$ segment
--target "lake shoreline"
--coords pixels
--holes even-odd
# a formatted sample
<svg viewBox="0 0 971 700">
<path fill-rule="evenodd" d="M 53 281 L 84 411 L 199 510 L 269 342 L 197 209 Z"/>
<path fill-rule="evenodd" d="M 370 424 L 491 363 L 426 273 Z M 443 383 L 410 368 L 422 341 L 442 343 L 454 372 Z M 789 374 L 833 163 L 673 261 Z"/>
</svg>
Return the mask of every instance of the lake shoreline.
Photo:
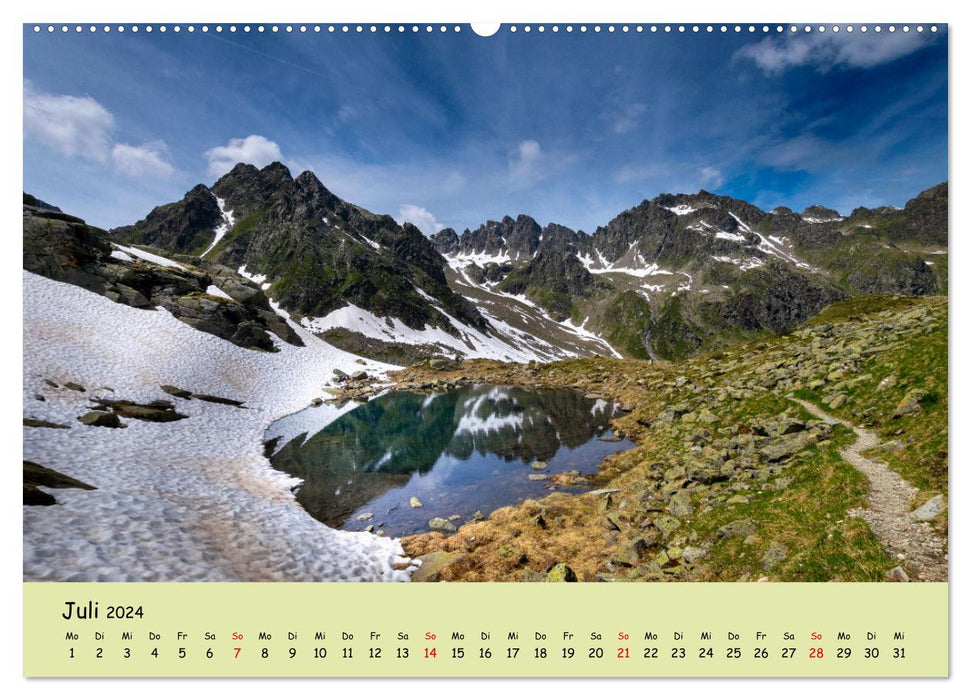
<svg viewBox="0 0 971 700">
<path fill-rule="evenodd" d="M 569 389 L 529 388 L 469 383 L 460 388 L 434 384 L 426 390 L 383 391 L 368 403 L 325 403 L 286 417 L 268 427 L 264 437 L 265 452 L 275 468 L 303 481 L 296 498 L 312 516 L 331 527 L 395 537 L 410 536 L 436 530 L 447 533 L 464 523 L 486 519 L 493 510 L 559 491 L 577 493 L 594 488 L 592 482 L 604 457 L 635 446 L 612 432 L 610 424 L 620 407 L 596 396 Z"/>
</svg>

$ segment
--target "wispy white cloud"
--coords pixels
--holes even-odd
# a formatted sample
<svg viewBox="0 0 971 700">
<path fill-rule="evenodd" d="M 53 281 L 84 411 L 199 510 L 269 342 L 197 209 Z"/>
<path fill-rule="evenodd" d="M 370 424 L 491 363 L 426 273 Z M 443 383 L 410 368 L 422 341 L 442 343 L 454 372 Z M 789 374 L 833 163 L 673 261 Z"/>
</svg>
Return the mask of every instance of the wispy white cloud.
<svg viewBox="0 0 971 700">
<path fill-rule="evenodd" d="M 760 162 L 780 170 L 788 171 L 811 170 L 832 160 L 835 145 L 811 133 L 803 133 L 788 139 L 781 140 L 766 146 L 758 155 Z"/>
<path fill-rule="evenodd" d="M 114 126 L 114 116 L 96 100 L 88 96 L 60 95 L 47 94 L 34 91 L 29 83 L 25 86 L 23 112 L 25 137 L 34 140 L 63 155 L 70 157 L 77 156 L 103 163 L 108 162 L 111 146 L 110 133 Z"/>
<path fill-rule="evenodd" d="M 717 189 L 724 184 L 725 178 L 721 170 L 711 166 L 705 166 L 695 170 L 683 165 L 660 162 L 653 162 L 644 164 L 630 164 L 623 166 L 614 172 L 613 181 L 619 185 L 635 185 L 639 187 L 658 188 L 656 193 L 665 192 L 674 193 L 694 191 L 698 188 Z"/>
<path fill-rule="evenodd" d="M 163 142 L 152 142 L 137 146 L 120 143 L 114 145 L 111 152 L 111 158 L 113 165 L 118 172 L 131 177 L 171 177 L 176 170 L 168 160 L 168 150 Z"/>
<path fill-rule="evenodd" d="M 719 188 L 724 184 L 725 179 L 721 171 L 713 167 L 707 166 L 701 169 L 699 176 L 702 187 Z"/>
<path fill-rule="evenodd" d="M 113 143 L 112 134 L 116 122 L 110 111 L 90 96 L 54 95 L 35 91 L 28 81 L 24 91 L 24 136 L 68 157 L 77 157 L 104 165 L 125 176 L 140 178 L 146 177 L 167 178 L 176 172 L 168 157 L 168 151 L 164 142 L 156 141 L 137 146 L 124 143 Z"/>
<path fill-rule="evenodd" d="M 639 102 L 634 102 L 625 106 L 613 115 L 613 130 L 615 134 L 625 134 L 630 132 L 637 128 L 641 121 L 642 116 L 646 113 L 648 107 L 644 104 Z"/>
<path fill-rule="evenodd" d="M 766 74 L 777 75 L 792 67 L 811 66 L 822 73 L 837 68 L 869 68 L 894 61 L 915 51 L 925 45 L 929 38 L 917 32 L 889 34 L 837 33 L 814 33 L 806 35 L 771 37 L 743 47 L 734 54 L 734 59 L 752 60 Z"/>
<path fill-rule="evenodd" d="M 204 153 L 205 158 L 209 161 L 208 174 L 217 177 L 222 176 L 239 163 L 246 163 L 261 168 L 273 162 L 285 160 L 279 145 L 275 142 L 261 135 L 252 134 L 244 138 L 233 138 L 225 145 L 211 148 Z"/>
<path fill-rule="evenodd" d="M 662 173 L 656 164 L 641 164 L 633 165 L 629 164 L 621 167 L 614 172 L 613 179 L 616 184 L 625 184 L 635 182 L 641 182 L 656 177 Z"/>
<path fill-rule="evenodd" d="M 543 178 L 544 173 L 541 165 L 544 155 L 541 146 L 537 140 L 529 139 L 520 142 L 509 158 L 509 182 L 515 187 L 526 187 Z"/>
<path fill-rule="evenodd" d="M 443 229 L 444 225 L 438 222 L 433 214 L 424 207 L 412 204 L 405 204 L 400 207 L 398 216 L 394 217 L 399 224 L 410 223 L 414 225 L 427 236 L 429 236 Z"/>
</svg>

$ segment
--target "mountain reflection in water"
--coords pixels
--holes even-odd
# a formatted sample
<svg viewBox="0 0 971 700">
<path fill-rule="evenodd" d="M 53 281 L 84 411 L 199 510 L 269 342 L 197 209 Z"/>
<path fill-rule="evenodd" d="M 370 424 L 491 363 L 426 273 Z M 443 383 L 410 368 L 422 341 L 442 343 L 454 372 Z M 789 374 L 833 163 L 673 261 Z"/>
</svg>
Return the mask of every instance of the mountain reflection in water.
<svg viewBox="0 0 971 700">
<path fill-rule="evenodd" d="M 605 456 L 633 446 L 628 440 L 609 442 L 596 439 L 610 434 L 608 422 L 618 412 L 617 406 L 573 390 L 536 390 L 482 385 L 433 396 L 398 392 L 385 395 L 344 413 L 314 434 L 311 420 L 305 421 L 310 427 L 291 439 L 284 437 L 273 444 L 272 466 L 304 480 L 296 498 L 312 516 L 332 526 L 361 531 L 369 525 L 393 537 L 427 530 L 429 518 L 459 516 L 456 526 L 472 517 L 477 510 L 486 515 L 500 507 L 548 494 L 551 486 L 547 481 L 529 479 L 533 461 L 547 462 L 543 475 L 573 470 L 592 475 Z M 300 413 L 277 422 L 302 425 Z M 423 507 L 411 508 L 411 497 L 419 498 Z M 556 486 L 557 490 L 577 491 L 581 489 Z M 267 432 L 268 438 L 274 435 L 273 425 Z M 371 512 L 374 518 L 357 518 Z"/>
</svg>

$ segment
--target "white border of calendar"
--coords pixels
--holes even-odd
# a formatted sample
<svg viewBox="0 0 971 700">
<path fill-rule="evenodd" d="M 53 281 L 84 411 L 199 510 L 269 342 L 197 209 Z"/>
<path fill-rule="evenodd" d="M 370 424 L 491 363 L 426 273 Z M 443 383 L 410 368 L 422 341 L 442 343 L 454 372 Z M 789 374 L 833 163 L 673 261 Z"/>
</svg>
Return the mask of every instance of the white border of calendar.
<svg viewBox="0 0 971 700">
<path fill-rule="evenodd" d="M 150 700 L 188 692 L 194 697 L 229 692 L 242 700 L 280 692 L 369 696 L 381 694 L 403 697 L 528 693 L 570 698 L 609 694 L 697 693 L 724 699 L 784 695 L 795 700 L 826 695 L 912 698 L 919 694 L 966 697 L 971 689 L 971 643 L 968 639 L 970 601 L 954 587 L 966 583 L 969 568 L 960 548 L 967 534 L 967 519 L 961 507 L 971 479 L 971 433 L 953 426 L 967 426 L 971 415 L 971 371 L 960 350 L 969 347 L 971 291 L 968 276 L 949 274 L 950 354 L 951 403 L 950 492 L 958 506 L 950 516 L 950 681 L 873 679 L 802 681 L 768 679 L 504 680 L 487 683 L 445 679 L 209 680 L 110 680 L 26 681 L 22 676 L 22 518 L 12 481 L 20 471 L 8 468 L 7 507 L 2 509 L 5 558 L 0 603 L 0 688 L 33 698 L 73 698 L 78 693 L 106 698 L 138 696 Z M 854 2 L 846 0 L 814 0 L 797 5 L 759 0 L 659 4 L 619 0 L 561 0 L 555 4 L 522 0 L 491 0 L 465 4 L 444 0 L 359 0 L 342 4 L 293 0 L 276 0 L 272 3 L 183 0 L 165 0 L 140 6 L 118 0 L 50 0 L 4 8 L 2 53 L 5 94 L 16 96 L 3 111 L 6 159 L 2 175 L 3 229 L 10 236 L 19 229 L 19 190 L 22 185 L 22 23 L 27 22 L 213 22 L 449 22 L 682 22 L 940 22 L 949 24 L 949 125 L 970 124 L 968 103 L 971 81 L 968 77 L 971 39 L 965 38 L 966 14 L 945 0 Z M 951 211 L 949 257 L 955 270 L 970 263 L 971 233 L 967 185 L 960 175 L 969 158 L 968 140 L 956 126 L 949 131 Z M 2 350 L 3 432 L 4 465 L 16 464 L 22 441 L 16 398 L 21 395 L 19 371 L 22 343 L 8 342 Z M 12 302 L 2 311 L 5 329 L 21 329 L 18 301 L 22 298 L 18 256 L 6 255 L 0 280 L 4 298 Z"/>
</svg>

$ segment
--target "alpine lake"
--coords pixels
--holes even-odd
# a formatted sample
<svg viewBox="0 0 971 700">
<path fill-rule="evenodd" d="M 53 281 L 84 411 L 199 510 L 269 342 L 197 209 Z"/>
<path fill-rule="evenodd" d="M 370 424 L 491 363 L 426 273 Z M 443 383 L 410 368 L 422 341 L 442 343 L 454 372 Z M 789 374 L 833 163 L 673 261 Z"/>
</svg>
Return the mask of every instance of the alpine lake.
<svg viewBox="0 0 971 700">
<path fill-rule="evenodd" d="M 592 475 L 606 456 L 633 447 L 632 442 L 613 436 L 608 422 L 621 411 L 618 405 L 573 390 L 539 389 L 479 385 L 438 394 L 391 392 L 362 404 L 312 407 L 277 421 L 267 430 L 265 448 L 273 467 L 303 480 L 295 496 L 310 515 L 332 527 L 354 531 L 369 530 L 396 537 L 428 531 L 433 518 L 438 529 L 448 530 L 507 505 L 542 497 L 554 490 L 578 493 L 589 488 L 579 476 Z"/>
</svg>

